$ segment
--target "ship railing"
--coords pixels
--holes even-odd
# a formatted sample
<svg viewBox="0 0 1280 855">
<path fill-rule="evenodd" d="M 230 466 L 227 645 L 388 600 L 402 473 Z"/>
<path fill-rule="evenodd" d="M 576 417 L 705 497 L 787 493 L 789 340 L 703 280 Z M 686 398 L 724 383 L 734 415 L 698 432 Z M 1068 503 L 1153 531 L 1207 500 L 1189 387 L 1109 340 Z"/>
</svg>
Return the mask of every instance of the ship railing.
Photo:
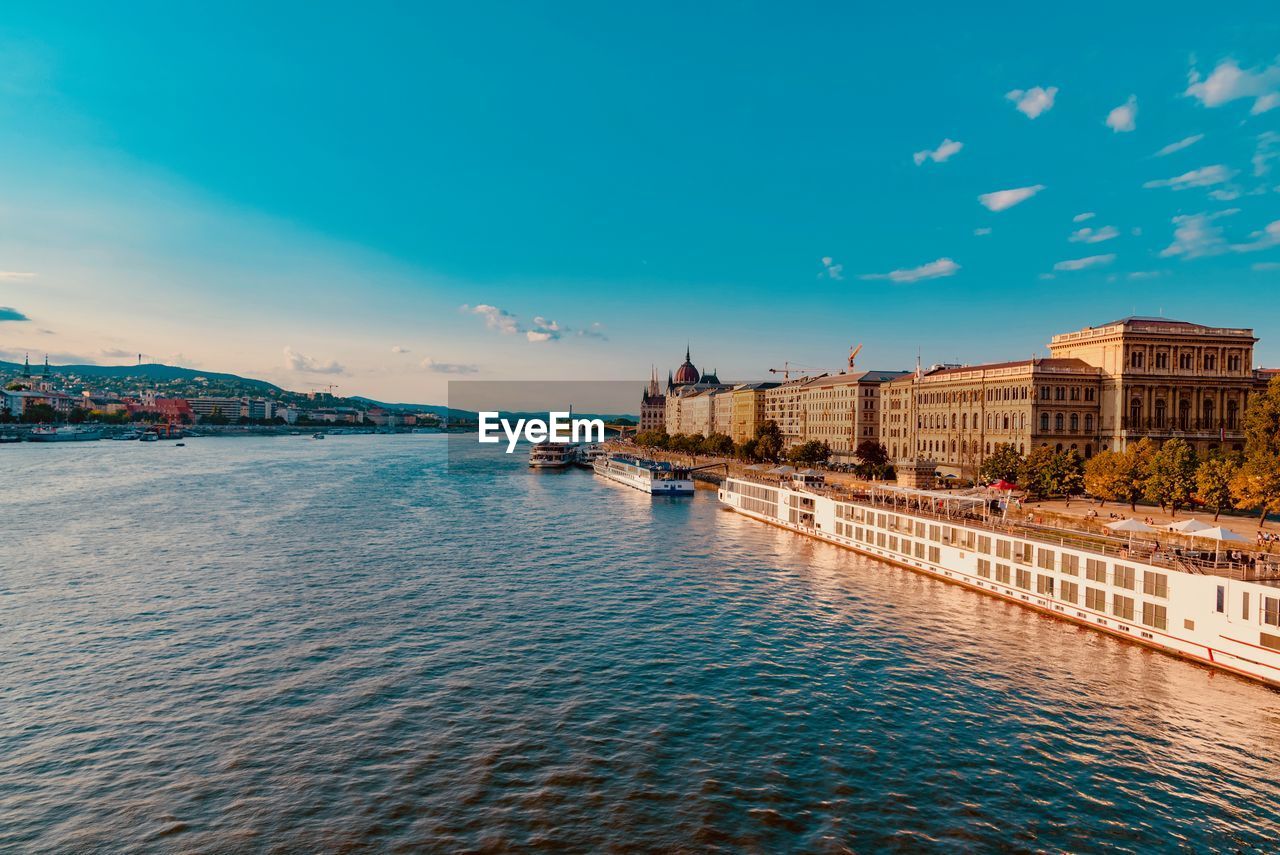
<svg viewBox="0 0 1280 855">
<path fill-rule="evenodd" d="M 754 473 L 750 475 L 732 477 L 799 492 L 807 492 L 874 510 L 882 510 L 912 515 L 952 525 L 963 525 L 1044 545 L 1078 549 L 1122 561 L 1138 562 L 1182 572 L 1216 576 L 1241 581 L 1280 583 L 1280 555 L 1231 549 L 1213 560 L 1191 556 L 1180 548 L 1142 549 L 1151 542 L 1123 540 L 1099 534 L 957 511 L 941 512 L 899 500 L 877 499 L 868 492 L 843 488 L 832 485 L 799 487 Z M 1232 554 L 1240 554 L 1240 560 L 1232 559 Z M 1033 563 L 1023 559 L 1022 564 Z"/>
</svg>

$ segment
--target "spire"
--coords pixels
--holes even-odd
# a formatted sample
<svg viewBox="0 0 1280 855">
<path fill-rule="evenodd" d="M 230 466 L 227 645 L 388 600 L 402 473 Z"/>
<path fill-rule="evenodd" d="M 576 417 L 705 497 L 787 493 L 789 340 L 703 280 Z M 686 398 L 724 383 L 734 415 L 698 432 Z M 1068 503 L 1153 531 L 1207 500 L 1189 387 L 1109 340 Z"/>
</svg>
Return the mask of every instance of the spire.
<svg viewBox="0 0 1280 855">
<path fill-rule="evenodd" d="M 46 352 L 45 356 L 44 365 L 43 376 L 47 377 L 50 371 L 49 360 L 48 354 Z"/>
<path fill-rule="evenodd" d="M 691 362 L 690 347 L 687 342 L 686 353 L 686 362 Z"/>
<path fill-rule="evenodd" d="M 29 360 L 29 353 L 24 356 L 24 369 L 23 376 L 27 378 L 31 377 L 31 372 Z"/>
</svg>

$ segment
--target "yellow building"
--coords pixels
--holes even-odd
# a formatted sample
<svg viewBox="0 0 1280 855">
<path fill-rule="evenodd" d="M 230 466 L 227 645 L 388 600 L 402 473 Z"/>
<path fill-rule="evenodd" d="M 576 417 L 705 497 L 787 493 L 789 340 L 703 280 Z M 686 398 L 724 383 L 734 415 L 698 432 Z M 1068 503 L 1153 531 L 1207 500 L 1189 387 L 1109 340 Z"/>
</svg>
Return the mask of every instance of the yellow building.
<svg viewBox="0 0 1280 855">
<path fill-rule="evenodd" d="M 741 443 L 754 438 L 758 427 L 766 420 L 766 393 L 780 384 L 771 382 L 738 385 L 730 394 L 732 401 L 732 413 L 728 433 L 735 443 Z"/>
</svg>

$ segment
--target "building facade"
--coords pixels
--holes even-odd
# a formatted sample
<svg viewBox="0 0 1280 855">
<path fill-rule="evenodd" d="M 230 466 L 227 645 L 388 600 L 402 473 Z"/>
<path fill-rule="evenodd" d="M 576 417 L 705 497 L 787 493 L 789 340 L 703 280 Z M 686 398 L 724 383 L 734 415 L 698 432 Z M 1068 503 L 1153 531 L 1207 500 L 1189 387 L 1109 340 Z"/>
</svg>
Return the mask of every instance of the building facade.
<svg viewBox="0 0 1280 855">
<path fill-rule="evenodd" d="M 728 433 L 735 443 L 742 443 L 755 437 L 758 426 L 766 420 L 766 395 L 769 390 L 776 388 L 779 384 L 775 382 L 764 382 L 760 383 L 741 384 L 728 393 L 731 400 L 731 413 Z"/>
<path fill-rule="evenodd" d="M 646 431 L 661 430 L 665 428 L 665 397 L 661 393 L 659 386 L 656 369 L 652 369 L 650 383 L 642 394 L 642 398 L 638 431 Z"/>
</svg>

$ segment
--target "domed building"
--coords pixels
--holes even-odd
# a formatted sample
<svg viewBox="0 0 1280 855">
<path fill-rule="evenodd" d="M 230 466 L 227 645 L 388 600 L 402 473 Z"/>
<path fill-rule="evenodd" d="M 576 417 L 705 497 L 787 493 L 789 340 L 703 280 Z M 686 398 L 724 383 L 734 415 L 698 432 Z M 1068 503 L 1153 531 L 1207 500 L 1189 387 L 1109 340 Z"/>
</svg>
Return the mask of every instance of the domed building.
<svg viewBox="0 0 1280 855">
<path fill-rule="evenodd" d="M 686 348 L 686 360 L 679 366 L 669 384 L 672 386 L 681 386 L 695 384 L 699 382 L 701 375 L 691 361 L 689 346 Z"/>
<path fill-rule="evenodd" d="M 662 414 L 665 429 L 668 434 L 687 433 L 700 433 L 705 435 L 711 432 L 712 422 L 710 415 L 711 399 L 718 393 L 733 388 L 721 382 L 714 371 L 700 372 L 692 362 L 690 348 L 686 347 L 685 361 L 673 373 L 669 373 Z"/>
</svg>

